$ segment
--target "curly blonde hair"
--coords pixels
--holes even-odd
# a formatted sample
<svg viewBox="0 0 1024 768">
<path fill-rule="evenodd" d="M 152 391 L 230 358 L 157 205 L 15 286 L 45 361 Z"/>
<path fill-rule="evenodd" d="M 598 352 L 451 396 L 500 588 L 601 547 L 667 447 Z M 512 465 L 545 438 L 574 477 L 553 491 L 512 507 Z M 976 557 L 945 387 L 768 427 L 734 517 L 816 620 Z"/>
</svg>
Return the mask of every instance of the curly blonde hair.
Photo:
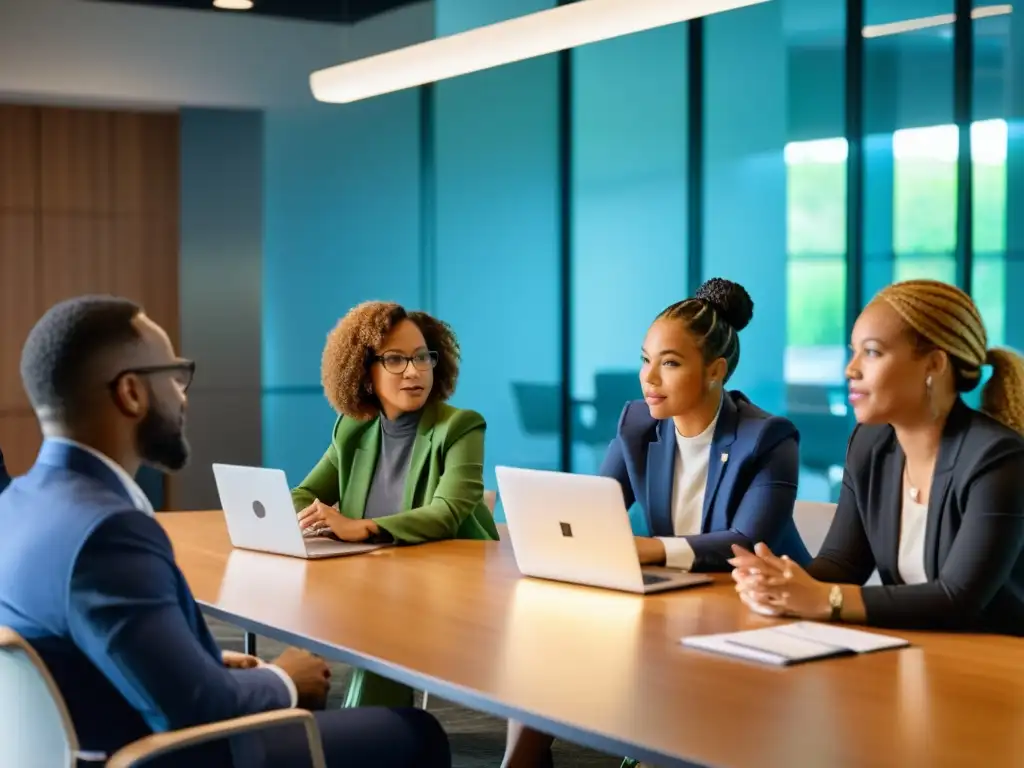
<svg viewBox="0 0 1024 768">
<path fill-rule="evenodd" d="M 987 336 L 979 310 L 969 295 L 955 286 L 937 281 L 924 279 L 899 282 L 882 289 L 876 297 L 890 305 L 926 344 L 944 351 L 949 355 L 953 367 L 957 391 L 964 392 L 973 390 L 980 382 L 982 365 L 992 366 L 992 374 L 982 391 L 981 410 L 1020 434 L 1024 434 L 1024 358 L 1013 350 L 987 347 Z"/>
<path fill-rule="evenodd" d="M 454 392 L 459 372 L 460 349 L 454 333 L 449 325 L 424 312 L 410 312 L 396 302 L 370 301 L 354 306 L 337 324 L 328 335 L 322 357 L 321 374 L 325 397 L 340 415 L 362 420 L 374 419 L 380 412 L 380 401 L 369 390 L 369 370 L 376 352 L 392 329 L 403 320 L 408 319 L 417 325 L 425 338 L 428 349 L 438 353 L 438 361 L 434 371 L 434 382 L 428 402 L 448 400 Z"/>
</svg>

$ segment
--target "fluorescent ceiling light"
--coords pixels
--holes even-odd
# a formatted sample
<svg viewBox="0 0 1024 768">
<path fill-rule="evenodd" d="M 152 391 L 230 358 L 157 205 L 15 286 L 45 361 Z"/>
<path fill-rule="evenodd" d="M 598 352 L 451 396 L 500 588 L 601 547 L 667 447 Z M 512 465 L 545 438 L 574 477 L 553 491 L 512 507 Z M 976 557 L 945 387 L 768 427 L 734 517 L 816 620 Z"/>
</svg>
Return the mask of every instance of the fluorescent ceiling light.
<svg viewBox="0 0 1024 768">
<path fill-rule="evenodd" d="M 250 10 L 253 6 L 253 0 L 213 0 L 213 5 L 219 9 L 228 10 Z"/>
<path fill-rule="evenodd" d="M 626 35 L 763 2 L 769 0 L 581 0 L 577 2 L 320 70 L 310 75 L 312 93 L 320 102 L 347 103 L 503 65 L 607 39 Z"/>
<path fill-rule="evenodd" d="M 874 25 L 865 26 L 862 31 L 864 38 L 872 38 L 904 33 L 935 27 L 955 24 L 956 15 L 951 13 L 933 16 Z M 1013 10 L 1011 4 L 1002 4 L 1000 5 L 982 6 L 973 8 L 971 12 L 972 19 L 977 19 L 1010 14 Z"/>
</svg>

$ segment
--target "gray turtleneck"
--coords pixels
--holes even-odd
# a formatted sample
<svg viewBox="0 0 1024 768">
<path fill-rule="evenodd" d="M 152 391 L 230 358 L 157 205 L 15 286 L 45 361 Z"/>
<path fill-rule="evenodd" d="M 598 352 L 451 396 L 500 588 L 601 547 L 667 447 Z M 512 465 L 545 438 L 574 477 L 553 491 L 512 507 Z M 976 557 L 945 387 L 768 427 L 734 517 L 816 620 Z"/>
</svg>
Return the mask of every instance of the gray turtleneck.
<svg viewBox="0 0 1024 768">
<path fill-rule="evenodd" d="M 417 411 L 402 414 L 394 420 L 390 420 L 382 413 L 380 417 L 381 440 L 380 451 L 367 499 L 364 514 L 365 518 L 383 517 L 401 512 L 404 489 L 421 412 Z"/>
</svg>

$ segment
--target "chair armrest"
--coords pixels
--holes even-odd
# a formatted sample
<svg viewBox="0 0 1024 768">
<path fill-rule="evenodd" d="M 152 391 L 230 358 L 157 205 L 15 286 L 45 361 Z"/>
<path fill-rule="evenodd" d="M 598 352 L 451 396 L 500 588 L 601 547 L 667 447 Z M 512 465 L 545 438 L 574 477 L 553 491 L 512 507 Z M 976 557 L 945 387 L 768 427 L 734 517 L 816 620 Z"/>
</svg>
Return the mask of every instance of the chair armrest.
<svg viewBox="0 0 1024 768">
<path fill-rule="evenodd" d="M 297 709 L 284 709 L 250 715 L 219 722 L 169 732 L 153 734 L 126 745 L 111 756 L 107 763 L 107 768 L 132 768 L 142 762 L 151 760 L 163 754 L 183 748 L 245 732 L 286 725 L 302 725 L 305 729 L 313 768 L 326 768 L 321 737 L 314 717 L 309 711 Z"/>
</svg>

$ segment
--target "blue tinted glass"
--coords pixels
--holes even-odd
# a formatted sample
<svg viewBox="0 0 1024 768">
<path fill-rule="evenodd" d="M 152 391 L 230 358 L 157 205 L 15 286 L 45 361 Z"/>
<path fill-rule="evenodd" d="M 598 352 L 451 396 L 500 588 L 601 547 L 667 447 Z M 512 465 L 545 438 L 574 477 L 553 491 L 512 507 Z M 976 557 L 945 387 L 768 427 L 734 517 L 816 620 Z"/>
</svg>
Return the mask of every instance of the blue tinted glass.
<svg viewBox="0 0 1024 768">
<path fill-rule="evenodd" d="M 709 17 L 705 22 L 706 109 L 705 114 L 705 245 L 703 277 L 721 276 L 743 283 L 755 302 L 754 319 L 741 336 L 741 362 L 730 384 L 769 412 L 788 415 L 801 431 L 800 498 L 824 501 L 837 496 L 850 421 L 845 400 L 846 184 L 847 147 L 843 109 L 845 4 L 842 0 L 782 0 Z"/>
<path fill-rule="evenodd" d="M 958 137 L 953 121 L 954 95 L 953 0 L 866 0 L 864 96 L 866 141 L 865 146 L 865 234 L 864 301 L 890 282 L 914 278 L 928 278 L 956 282 L 956 204 Z"/>
<path fill-rule="evenodd" d="M 462 369 L 453 404 L 481 412 L 487 420 L 485 486 L 496 489 L 494 466 L 501 464 L 557 470 L 560 464 L 560 254 L 557 57 L 547 56 L 438 83 L 435 88 L 436 246 L 436 314 L 453 325 L 462 347 Z M 477 0 L 436 0 L 437 34 L 443 35 L 550 7 L 555 3 L 523 0 L 482 3 Z"/>
<path fill-rule="evenodd" d="M 986 325 L 990 345 L 1007 345 L 1019 349 L 1024 348 L 1024 310 L 1020 301 L 1008 301 L 1010 286 L 1021 285 L 1024 278 L 1024 224 L 1019 216 L 1008 216 L 1008 210 L 1020 211 L 1024 197 L 1024 111 L 1020 107 L 1019 74 L 1024 61 L 1024 25 L 1019 17 L 1024 8 L 1019 1 L 1001 6 L 1007 13 L 993 13 L 992 2 L 975 2 L 973 49 L 974 59 L 972 146 L 973 238 L 974 254 L 972 291 Z"/>
<path fill-rule="evenodd" d="M 583 47 L 573 52 L 573 212 L 572 294 L 573 470 L 588 473 L 597 472 L 626 400 L 641 397 L 638 376 L 641 346 L 649 324 L 664 307 L 687 296 L 687 54 L 688 28 L 681 24 Z M 634 527 L 642 533 L 641 516 L 634 510 Z"/>
<path fill-rule="evenodd" d="M 264 120 L 263 356 L 263 464 L 284 469 L 291 484 L 298 484 L 328 446 L 335 415 L 323 396 L 320 380 L 321 358 L 326 335 L 351 307 L 371 299 L 394 300 L 415 308 L 421 302 L 419 101 L 417 91 L 407 91 L 344 106 L 318 105 L 306 108 L 267 110 Z"/>
</svg>

